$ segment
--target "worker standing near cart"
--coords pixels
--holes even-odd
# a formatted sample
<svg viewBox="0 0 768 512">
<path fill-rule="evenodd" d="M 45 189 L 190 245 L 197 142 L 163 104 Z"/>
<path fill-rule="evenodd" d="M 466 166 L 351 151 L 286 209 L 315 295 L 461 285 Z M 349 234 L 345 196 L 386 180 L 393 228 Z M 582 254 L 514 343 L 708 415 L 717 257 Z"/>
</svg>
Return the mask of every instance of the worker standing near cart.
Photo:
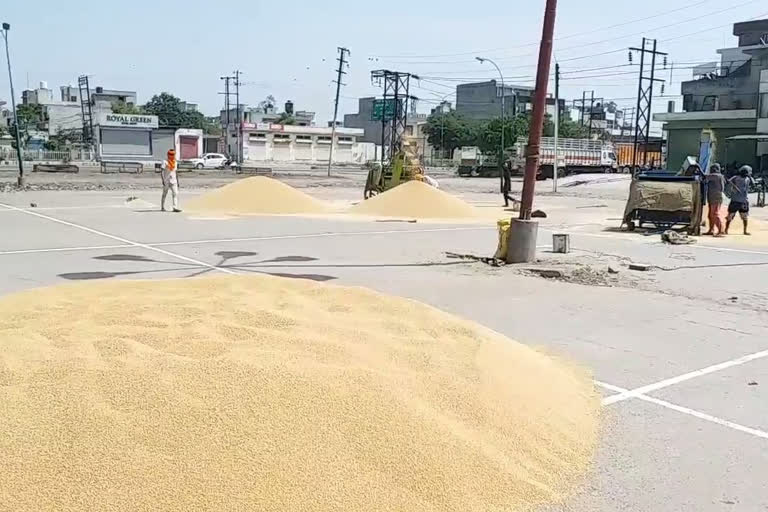
<svg viewBox="0 0 768 512">
<path fill-rule="evenodd" d="M 744 235 L 749 236 L 748 225 L 749 210 L 750 208 L 748 194 L 751 181 L 752 168 L 747 165 L 743 165 L 739 170 L 738 174 L 730 179 L 728 183 L 731 189 L 731 200 L 728 209 L 728 215 L 726 223 L 725 234 L 728 234 L 731 223 L 735 217 L 737 212 L 743 221 Z"/>
<path fill-rule="evenodd" d="M 722 236 L 724 231 L 720 212 L 723 200 L 723 195 L 725 188 L 725 179 L 721 171 L 721 167 L 718 163 L 714 163 L 710 168 L 710 173 L 706 176 L 707 190 L 707 195 L 709 227 L 708 231 L 706 235 Z"/>
<path fill-rule="evenodd" d="M 178 181 L 177 177 L 178 163 L 176 159 L 176 155 L 175 150 L 170 149 L 167 154 L 167 159 L 163 162 L 161 175 L 163 183 L 163 189 L 161 203 L 161 210 L 165 212 L 165 203 L 168 191 L 170 190 L 172 195 L 173 211 L 177 213 L 181 212 L 178 202 Z"/>
</svg>

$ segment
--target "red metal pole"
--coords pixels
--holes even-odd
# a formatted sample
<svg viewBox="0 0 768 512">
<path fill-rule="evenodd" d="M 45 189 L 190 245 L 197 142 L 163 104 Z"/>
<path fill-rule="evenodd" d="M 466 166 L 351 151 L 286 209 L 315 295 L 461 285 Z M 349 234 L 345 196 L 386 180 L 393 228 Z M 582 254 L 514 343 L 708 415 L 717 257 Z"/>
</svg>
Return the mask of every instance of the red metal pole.
<svg viewBox="0 0 768 512">
<path fill-rule="evenodd" d="M 554 27 L 556 15 L 556 0 L 546 0 L 546 4 L 539 55 L 533 107 L 528 146 L 526 152 L 526 164 L 520 214 L 520 219 L 529 221 L 532 212 L 537 170 L 540 157 L 539 153 L 543 126 L 546 109 L 547 90 L 549 79 Z"/>
</svg>

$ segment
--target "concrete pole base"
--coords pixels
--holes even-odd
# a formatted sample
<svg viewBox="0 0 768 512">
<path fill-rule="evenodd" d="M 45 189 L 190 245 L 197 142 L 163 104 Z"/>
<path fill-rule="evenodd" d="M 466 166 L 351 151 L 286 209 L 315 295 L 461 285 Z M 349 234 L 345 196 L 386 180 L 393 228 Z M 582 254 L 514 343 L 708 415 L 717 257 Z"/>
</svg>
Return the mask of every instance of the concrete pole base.
<svg viewBox="0 0 768 512">
<path fill-rule="evenodd" d="M 511 264 L 524 263 L 533 263 L 536 259 L 536 249 L 538 229 L 538 222 L 531 220 L 512 219 L 508 233 L 508 242 L 507 263 Z"/>
<path fill-rule="evenodd" d="M 20 176 L 18 177 L 17 178 L 17 184 L 19 188 L 21 188 L 25 187 L 26 183 L 26 177 Z"/>
</svg>

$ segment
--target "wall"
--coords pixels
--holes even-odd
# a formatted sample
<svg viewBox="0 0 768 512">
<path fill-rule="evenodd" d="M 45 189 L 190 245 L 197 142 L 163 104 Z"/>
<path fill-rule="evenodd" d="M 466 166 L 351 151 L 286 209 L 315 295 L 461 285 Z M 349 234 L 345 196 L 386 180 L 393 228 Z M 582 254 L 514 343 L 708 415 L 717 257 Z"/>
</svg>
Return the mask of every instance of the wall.
<svg viewBox="0 0 768 512">
<path fill-rule="evenodd" d="M 684 96 L 684 108 L 687 112 L 706 110 L 728 110 L 753 109 L 757 108 L 758 90 L 761 72 L 768 67 L 768 50 L 760 53 L 755 53 L 750 62 L 745 64 L 729 75 L 712 79 L 705 78 L 682 83 L 681 89 Z M 706 96 L 715 96 L 719 99 L 717 107 L 706 106 L 705 102 Z"/>
<path fill-rule="evenodd" d="M 373 103 L 376 98 L 370 97 L 358 99 L 358 113 L 354 114 L 346 114 L 344 117 L 344 126 L 348 128 L 356 128 L 364 130 L 364 134 L 359 140 L 381 145 L 382 127 L 382 121 L 373 121 Z"/>
<path fill-rule="evenodd" d="M 755 135 L 755 121 L 750 119 L 741 120 L 715 120 L 706 122 L 694 121 L 676 121 L 665 124 L 664 129 L 668 132 L 667 155 L 668 169 L 677 170 L 688 155 L 699 155 L 699 147 L 702 130 L 709 129 L 713 131 L 716 141 L 714 160 L 724 165 L 735 160 L 743 164 L 754 165 L 756 158 L 756 149 L 754 141 L 735 141 L 728 143 L 727 154 L 725 140 L 729 137 L 740 135 Z"/>
<path fill-rule="evenodd" d="M 462 84 L 457 87 L 457 93 L 456 110 L 459 114 L 468 119 L 481 121 L 499 118 L 501 114 L 501 99 L 498 95 L 499 84 L 493 80 L 488 82 L 469 84 Z M 505 115 L 511 117 L 515 112 L 524 111 L 523 105 L 530 103 L 534 91 L 518 86 L 508 85 L 504 87 L 505 95 Z M 518 95 L 514 96 L 516 91 Z"/>
<path fill-rule="evenodd" d="M 326 127 L 323 132 L 315 134 L 311 133 L 313 128 L 309 127 L 306 131 L 300 133 L 280 132 L 260 132 L 248 131 L 244 132 L 244 142 L 246 146 L 244 153 L 244 160 L 255 162 L 275 161 L 282 162 L 302 161 L 309 163 L 328 162 L 330 147 L 330 135 Z M 334 163 L 364 163 L 360 159 L 367 156 L 369 148 L 363 150 L 357 147 L 357 136 L 341 133 L 337 135 L 333 158 Z M 311 137 L 300 141 L 298 138 Z"/>
<path fill-rule="evenodd" d="M 48 120 L 48 130 L 50 135 L 58 134 L 62 130 L 82 129 L 82 113 L 80 104 L 53 104 L 47 105 L 43 108 L 47 114 Z"/>
</svg>

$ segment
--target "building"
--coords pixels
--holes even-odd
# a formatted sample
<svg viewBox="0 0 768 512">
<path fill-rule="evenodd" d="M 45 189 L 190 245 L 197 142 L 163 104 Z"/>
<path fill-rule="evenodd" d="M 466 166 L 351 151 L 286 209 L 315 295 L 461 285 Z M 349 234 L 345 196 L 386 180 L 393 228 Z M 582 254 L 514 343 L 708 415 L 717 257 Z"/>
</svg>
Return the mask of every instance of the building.
<svg viewBox="0 0 768 512">
<path fill-rule="evenodd" d="M 364 134 L 360 141 L 376 144 L 380 146 L 382 143 L 382 120 L 374 120 L 373 111 L 376 98 L 372 97 L 367 97 L 358 99 L 358 112 L 354 114 L 345 114 L 344 119 L 343 126 L 347 128 L 363 129 Z M 406 119 L 406 130 L 405 135 L 412 137 L 422 137 L 418 134 L 423 132 L 423 126 L 420 130 L 419 126 L 426 125 L 427 118 L 426 114 L 410 112 Z"/>
<path fill-rule="evenodd" d="M 667 137 L 668 167 L 675 168 L 689 156 L 700 156 L 703 146 L 712 148 L 712 160 L 731 165 L 750 164 L 755 170 L 768 169 L 768 43 L 768 19 L 736 23 L 733 32 L 738 38 L 738 47 L 720 49 L 721 61 L 712 65 L 694 70 L 694 79 L 681 84 L 684 112 L 671 112 L 653 115 L 654 120 L 663 122 Z"/>
<path fill-rule="evenodd" d="M 196 158 L 204 153 L 204 135 L 201 129 L 178 129 L 170 127 L 159 127 L 159 117 L 152 115 L 140 114 L 136 115 L 101 112 L 94 120 L 97 158 L 102 161 L 117 162 L 141 162 L 147 165 L 162 162 L 166 158 L 168 150 L 175 149 L 180 160 Z"/>
<path fill-rule="evenodd" d="M 634 133 L 632 109 L 628 111 L 617 109 L 615 103 L 611 102 L 607 103 L 597 103 L 591 107 L 588 105 L 582 109 L 581 106 L 575 106 L 571 112 L 572 120 L 592 127 L 592 132 L 597 135 L 606 135 L 612 138 L 620 138 Z"/>
<path fill-rule="evenodd" d="M 247 162 L 293 162 L 320 163 L 329 161 L 331 144 L 334 144 L 334 163 L 364 163 L 370 150 L 359 143 L 363 136 L 363 130 L 344 127 L 336 129 L 336 138 L 332 142 L 332 128 L 294 125 L 283 125 L 271 123 L 243 123 L 243 159 Z"/>
<path fill-rule="evenodd" d="M 502 94 L 504 97 L 504 107 L 505 117 L 512 117 L 518 114 L 532 111 L 533 104 L 534 88 L 526 86 L 505 84 L 503 88 L 495 79 L 485 82 L 461 84 L 456 87 L 456 112 L 466 119 L 478 121 L 488 121 L 501 117 L 501 108 Z M 554 116 L 555 111 L 555 101 L 551 94 L 547 95 L 547 115 Z M 566 112 L 565 101 L 560 99 L 560 113 Z"/>
<path fill-rule="evenodd" d="M 485 82 L 461 84 L 456 87 L 456 111 L 463 117 L 470 120 L 485 121 L 501 117 L 501 103 L 503 94 L 505 103 L 505 116 L 512 117 L 518 113 L 526 112 L 531 104 L 534 91 L 533 87 L 505 84 L 503 88 L 495 79 Z"/>
<path fill-rule="evenodd" d="M 43 121 L 40 129 L 48 132 L 49 135 L 55 135 L 63 131 L 82 130 L 83 125 L 82 116 L 82 108 L 79 88 L 68 85 L 61 86 L 59 95 L 55 97 L 53 91 L 43 80 L 37 89 L 22 91 L 22 103 L 26 105 L 38 104 L 42 106 Z M 94 120 L 100 113 L 111 113 L 113 103 L 121 102 L 131 105 L 137 105 L 137 96 L 135 91 L 108 90 L 101 87 L 97 87 L 91 91 L 91 109 Z"/>
</svg>

